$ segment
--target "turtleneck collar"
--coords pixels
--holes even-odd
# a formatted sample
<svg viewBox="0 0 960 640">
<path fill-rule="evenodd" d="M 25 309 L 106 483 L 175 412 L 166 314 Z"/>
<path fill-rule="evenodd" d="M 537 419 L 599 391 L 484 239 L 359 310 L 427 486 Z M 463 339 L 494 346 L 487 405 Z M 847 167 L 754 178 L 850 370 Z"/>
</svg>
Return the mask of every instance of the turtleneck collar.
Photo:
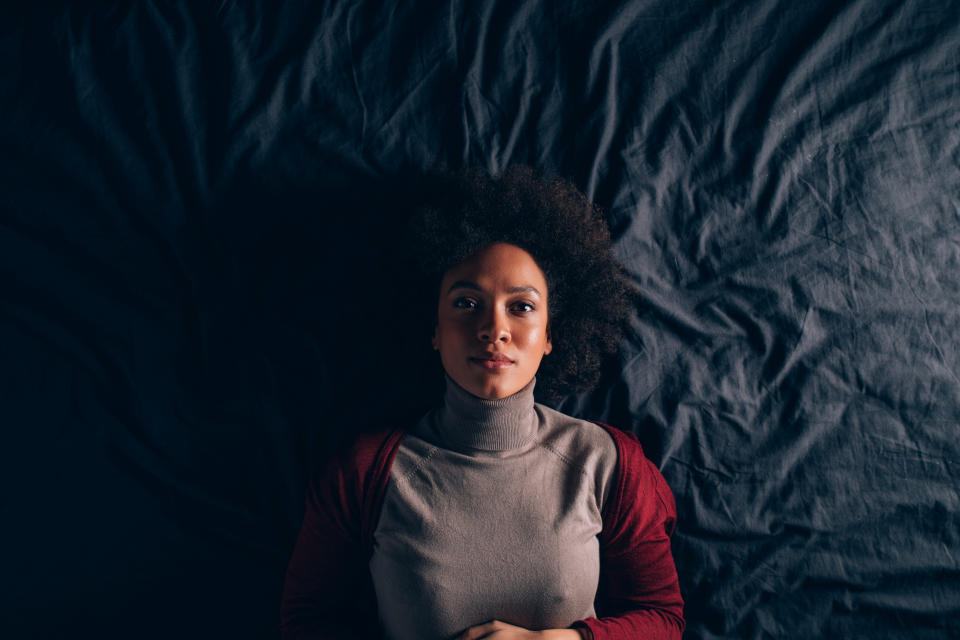
<svg viewBox="0 0 960 640">
<path fill-rule="evenodd" d="M 534 440 L 539 422 L 534 407 L 534 390 L 536 378 L 532 379 L 527 385 L 515 393 L 502 399 L 490 400 L 477 397 L 467 391 L 446 374 L 446 389 L 443 406 L 437 411 L 436 426 L 446 448 L 457 450 L 506 451 L 523 447 Z"/>
</svg>

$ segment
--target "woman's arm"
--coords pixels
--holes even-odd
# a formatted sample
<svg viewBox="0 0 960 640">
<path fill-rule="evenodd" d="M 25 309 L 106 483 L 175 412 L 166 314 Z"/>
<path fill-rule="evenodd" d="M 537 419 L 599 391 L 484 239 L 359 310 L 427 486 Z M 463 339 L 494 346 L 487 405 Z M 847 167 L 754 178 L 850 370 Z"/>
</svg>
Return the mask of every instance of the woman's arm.
<svg viewBox="0 0 960 640">
<path fill-rule="evenodd" d="M 283 639 L 372 639 L 381 637 L 372 582 L 369 573 L 369 545 L 365 543 L 362 526 L 379 507 L 371 501 L 381 494 L 376 489 L 392 458 L 383 466 L 385 450 L 389 450 L 394 437 L 385 439 L 383 433 L 362 437 L 348 450 L 330 462 L 308 487 L 303 524 L 287 570 L 281 606 L 281 630 Z"/>
<path fill-rule="evenodd" d="M 659 471 L 644 455 L 635 435 L 605 426 L 612 434 L 618 449 L 618 466 L 614 489 L 604 510 L 604 526 L 600 535 L 601 555 L 601 571 L 597 610 L 601 617 L 578 621 L 574 626 L 589 629 L 595 640 L 625 640 L 637 638 L 663 639 L 680 639 L 684 626 L 683 603 L 669 541 L 676 521 L 676 508 L 672 494 Z"/>
</svg>

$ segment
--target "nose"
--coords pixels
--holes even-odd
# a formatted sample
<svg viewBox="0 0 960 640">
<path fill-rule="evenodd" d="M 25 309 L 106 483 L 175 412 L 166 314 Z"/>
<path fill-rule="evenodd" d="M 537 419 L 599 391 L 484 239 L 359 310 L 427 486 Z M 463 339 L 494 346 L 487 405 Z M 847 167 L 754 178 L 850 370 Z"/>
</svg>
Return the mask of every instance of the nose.
<svg viewBox="0 0 960 640">
<path fill-rule="evenodd" d="M 508 342 L 510 339 L 510 332 L 505 311 L 503 310 L 493 309 L 484 315 L 478 330 L 478 339 L 482 342 Z"/>
</svg>

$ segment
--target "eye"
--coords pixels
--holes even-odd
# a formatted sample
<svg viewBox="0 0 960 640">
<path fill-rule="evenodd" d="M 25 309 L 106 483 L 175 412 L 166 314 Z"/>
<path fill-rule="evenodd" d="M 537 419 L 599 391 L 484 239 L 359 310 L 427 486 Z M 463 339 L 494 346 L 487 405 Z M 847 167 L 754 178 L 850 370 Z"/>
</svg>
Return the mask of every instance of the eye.
<svg viewBox="0 0 960 640">
<path fill-rule="evenodd" d="M 469 298 L 463 297 L 457 297 L 453 302 L 454 308 L 471 309 L 476 308 L 477 304 L 475 300 Z"/>
<path fill-rule="evenodd" d="M 536 310 L 536 308 L 533 304 L 523 301 L 519 301 L 513 305 L 514 309 L 522 313 L 528 313 Z"/>
</svg>

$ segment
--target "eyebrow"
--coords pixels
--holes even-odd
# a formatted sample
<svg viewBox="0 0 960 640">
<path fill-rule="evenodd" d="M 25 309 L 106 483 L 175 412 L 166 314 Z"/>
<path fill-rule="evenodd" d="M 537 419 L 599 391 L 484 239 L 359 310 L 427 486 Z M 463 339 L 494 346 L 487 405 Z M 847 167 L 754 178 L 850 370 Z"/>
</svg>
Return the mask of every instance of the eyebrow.
<svg viewBox="0 0 960 640">
<path fill-rule="evenodd" d="M 480 291 L 484 290 L 474 282 L 462 280 L 458 280 L 452 284 L 448 290 L 448 293 L 453 290 L 459 288 L 465 288 Z M 541 296 L 540 292 L 534 287 L 529 285 L 521 285 L 508 288 L 507 293 L 517 293 L 532 292 L 540 296 Z"/>
</svg>

